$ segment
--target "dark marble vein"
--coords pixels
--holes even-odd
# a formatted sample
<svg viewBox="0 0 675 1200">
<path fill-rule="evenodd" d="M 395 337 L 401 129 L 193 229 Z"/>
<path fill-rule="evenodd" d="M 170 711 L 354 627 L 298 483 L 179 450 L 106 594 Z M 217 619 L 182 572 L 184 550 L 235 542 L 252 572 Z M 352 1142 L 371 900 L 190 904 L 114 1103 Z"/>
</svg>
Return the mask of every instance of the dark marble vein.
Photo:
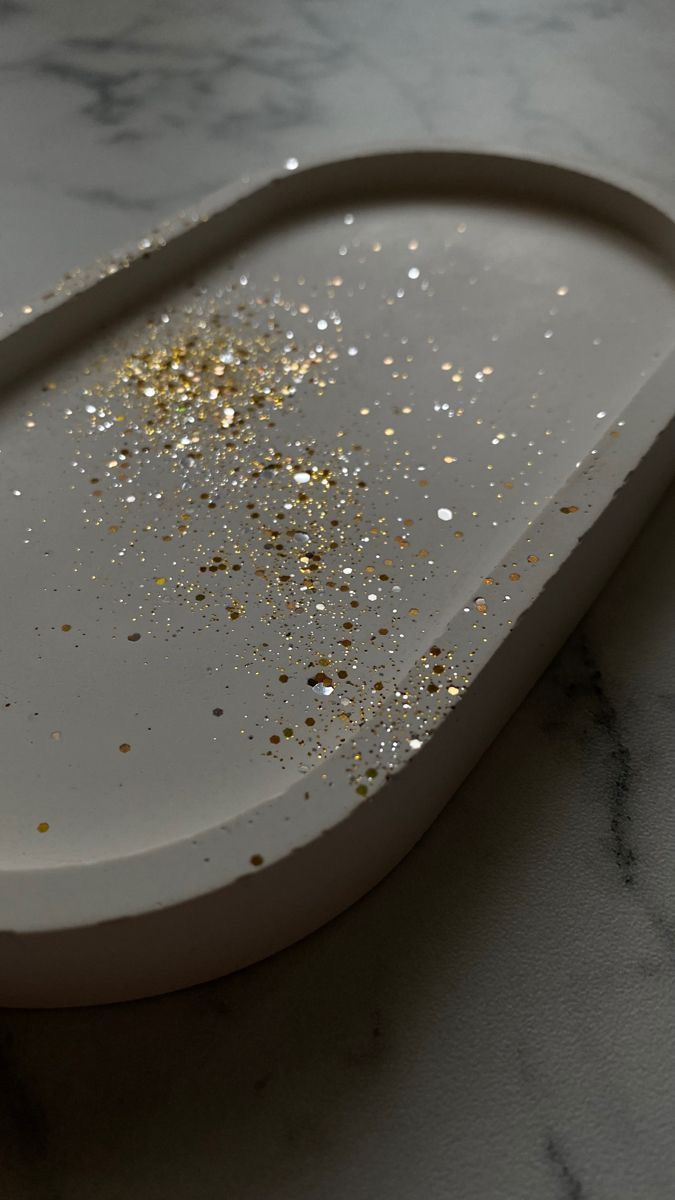
<svg viewBox="0 0 675 1200">
<path fill-rule="evenodd" d="M 610 752 L 613 768 L 610 784 L 610 840 L 614 859 L 624 884 L 628 887 L 633 887 L 636 878 L 637 856 L 632 843 L 632 817 L 629 810 L 633 777 L 631 754 L 623 735 L 617 710 L 606 690 L 602 674 L 594 658 L 586 636 L 580 633 L 579 638 L 580 659 L 586 673 L 589 689 L 595 705 L 594 721 L 604 733 L 611 747 Z"/>
<path fill-rule="evenodd" d="M 561 1186 L 559 1192 L 561 1200 L 584 1200 L 584 1192 L 580 1181 L 570 1167 L 565 1156 L 556 1140 L 550 1135 L 546 1143 L 546 1157 L 553 1168 Z"/>
<path fill-rule="evenodd" d="M 467 13 L 467 20 L 472 24 L 485 28 L 500 27 L 528 34 L 570 33 L 574 31 L 574 26 L 573 22 L 557 13 L 543 15 L 538 13 L 526 14 L 515 16 L 510 13 L 503 13 L 488 9 L 477 9 Z"/>
<path fill-rule="evenodd" d="M 95 187 L 70 188 L 68 195 L 96 205 L 103 205 L 124 211 L 128 210 L 135 211 L 154 211 L 156 206 L 154 200 L 135 197 L 126 197 L 112 188 Z"/>
<path fill-rule="evenodd" d="M 133 84 L 139 82 L 141 73 L 137 68 L 117 71 L 94 69 L 75 62 L 48 56 L 35 65 L 39 74 L 58 81 L 78 85 L 88 93 L 90 98 L 83 104 L 82 113 L 102 125 L 115 125 L 122 122 L 134 112 L 137 103 L 134 96 L 124 92 Z"/>
<path fill-rule="evenodd" d="M 6 19 L 22 15 L 29 15 L 31 12 L 31 7 L 22 0 L 0 0 L 0 20 Z"/>
<path fill-rule="evenodd" d="M 542 715 L 541 732 L 555 734 L 565 724 L 570 726 L 569 733 L 581 747 L 588 736 L 590 721 L 600 733 L 609 751 L 610 770 L 607 774 L 606 786 L 609 822 L 609 837 L 607 841 L 622 884 L 627 888 L 633 888 L 636 882 L 638 860 L 632 827 L 631 801 L 634 782 L 634 775 L 631 751 L 626 741 L 618 711 L 607 690 L 604 679 L 595 659 L 587 636 L 582 626 L 570 639 L 552 665 L 551 675 L 571 706 L 567 713 L 554 698 L 547 712 Z"/>
</svg>

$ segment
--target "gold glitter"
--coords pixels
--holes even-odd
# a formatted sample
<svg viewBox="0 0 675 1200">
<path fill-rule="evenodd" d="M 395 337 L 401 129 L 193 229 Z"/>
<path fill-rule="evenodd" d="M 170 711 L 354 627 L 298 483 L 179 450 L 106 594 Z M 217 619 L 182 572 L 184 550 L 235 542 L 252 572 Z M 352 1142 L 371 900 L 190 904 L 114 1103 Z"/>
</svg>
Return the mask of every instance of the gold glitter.
<svg viewBox="0 0 675 1200">
<path fill-rule="evenodd" d="M 131 749 L 131 744 L 124 742 L 119 745 L 119 751 L 125 754 L 129 753 Z"/>
<path fill-rule="evenodd" d="M 252 866 L 258 867 L 262 865 L 264 861 L 263 855 L 256 853 L 250 856 L 250 862 Z"/>
<path fill-rule="evenodd" d="M 477 597 L 474 601 L 474 605 L 477 611 L 482 615 L 486 615 L 488 610 L 486 600 L 482 597 Z"/>
<path fill-rule="evenodd" d="M 36 828 L 38 832 L 42 833 L 46 833 L 50 828 L 49 822 L 42 821 L 37 824 Z"/>
<path fill-rule="evenodd" d="M 535 554 L 530 554 L 527 558 L 528 563 L 534 564 L 535 563 L 539 562 L 539 556 Z"/>
<path fill-rule="evenodd" d="M 569 506 L 565 506 L 560 508 L 561 513 L 566 514 L 572 514 L 578 512 L 579 510 L 578 506 L 571 505 Z"/>
<path fill-rule="evenodd" d="M 518 581 L 521 577 L 519 573 L 515 572 L 514 572 L 509 575 L 509 579 L 512 581 Z"/>
<path fill-rule="evenodd" d="M 61 625 L 61 630 L 64 632 L 70 632 L 72 628 L 71 624 L 66 623 Z"/>
<path fill-rule="evenodd" d="M 432 434 L 425 467 L 382 420 L 416 411 L 413 374 L 403 393 L 382 391 L 360 409 L 361 423 L 317 438 L 306 415 L 317 394 L 338 380 L 332 363 L 349 352 L 336 297 L 325 289 L 342 281 L 324 277 L 318 288 L 308 279 L 307 305 L 282 296 L 279 278 L 258 294 L 238 287 L 193 292 L 183 307 L 150 324 L 133 350 L 126 342 L 122 359 L 92 387 L 93 413 L 76 456 L 86 524 L 117 532 L 109 557 L 120 572 L 119 598 L 128 601 L 125 567 L 141 564 L 146 585 L 124 622 L 141 625 L 157 652 L 172 637 L 191 638 L 209 630 L 231 640 L 217 656 L 222 666 L 230 658 L 261 694 L 262 713 L 241 716 L 242 732 L 273 769 L 329 760 L 337 743 L 347 749 L 352 728 L 373 728 L 376 758 L 380 778 L 390 770 L 396 746 L 425 740 L 442 711 L 431 697 L 442 691 L 446 710 L 461 685 L 444 683 L 446 674 L 469 683 L 466 664 L 479 649 L 432 647 L 407 682 L 398 681 L 396 663 L 414 632 L 404 618 L 421 618 L 419 607 L 405 608 L 416 591 L 425 607 L 418 631 L 427 621 L 426 583 L 435 576 L 434 558 L 451 551 L 446 527 L 445 547 L 421 548 L 423 522 L 403 517 L 406 489 L 416 484 L 431 493 L 441 461 L 452 466 L 458 457 L 444 453 L 450 434 Z M 404 380 L 409 356 L 390 330 L 372 354 L 389 368 L 382 381 Z M 366 796 L 377 770 L 355 768 L 349 786 Z M 385 463 L 379 464 L 365 434 L 392 440 Z M 173 538 L 181 553 L 156 557 L 158 542 Z M 312 687 L 312 701 L 298 712 L 303 685 Z M 103 493 L 95 505 L 86 483 L 92 478 Z M 171 590 L 190 620 L 166 601 Z M 460 387 L 464 372 L 443 364 Z M 459 575 L 463 553 L 457 550 L 451 573 Z M 434 343 L 436 371 L 442 354 Z M 338 350 L 321 344 L 333 337 Z M 226 624 L 244 616 L 236 630 Z M 345 291 L 357 282 L 345 276 Z M 171 573 L 153 578 L 152 569 Z"/>
</svg>

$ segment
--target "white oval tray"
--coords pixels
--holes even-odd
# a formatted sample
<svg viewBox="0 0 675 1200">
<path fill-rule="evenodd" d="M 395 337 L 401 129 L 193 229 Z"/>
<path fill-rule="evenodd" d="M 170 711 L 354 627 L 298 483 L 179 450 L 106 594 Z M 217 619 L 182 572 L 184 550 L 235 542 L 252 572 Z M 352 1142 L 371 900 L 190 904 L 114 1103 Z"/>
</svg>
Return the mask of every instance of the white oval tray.
<svg viewBox="0 0 675 1200">
<path fill-rule="evenodd" d="M 669 217 L 614 185 L 553 165 L 487 155 L 424 151 L 367 156 L 313 167 L 231 190 L 91 273 L 78 273 L 24 314 L 0 345 L 2 377 L 2 784 L 0 863 L 0 1003 L 39 1006 L 119 1000 L 188 985 L 249 964 L 316 928 L 376 883 L 420 836 L 515 706 L 612 568 L 671 473 L 675 403 L 675 238 Z"/>
</svg>

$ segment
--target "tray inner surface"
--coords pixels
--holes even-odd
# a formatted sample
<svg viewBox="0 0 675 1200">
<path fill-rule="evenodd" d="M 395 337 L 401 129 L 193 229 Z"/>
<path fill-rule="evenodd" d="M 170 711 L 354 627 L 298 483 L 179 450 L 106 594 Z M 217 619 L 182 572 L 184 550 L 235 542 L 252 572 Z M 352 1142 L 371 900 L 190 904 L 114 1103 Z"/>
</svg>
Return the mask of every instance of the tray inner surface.
<svg viewBox="0 0 675 1200">
<path fill-rule="evenodd" d="M 457 611 L 472 607 L 474 647 L 487 612 L 513 617 L 510 584 L 539 566 L 545 546 L 514 562 L 510 549 L 607 428 L 622 436 L 625 407 L 673 344 L 674 278 L 644 247 L 608 227 L 548 209 L 471 198 L 359 202 L 359 198 L 271 227 L 97 339 L 5 397 L 0 414 L 3 494 L 2 557 L 1 724 L 3 770 L 0 866 L 99 861 L 188 836 L 279 792 L 323 763 L 344 740 L 382 739 L 381 764 L 386 767 L 392 735 L 377 717 L 410 704 L 401 682 L 410 670 L 425 672 L 424 705 L 470 686 L 472 644 L 434 654 L 435 641 Z"/>
</svg>

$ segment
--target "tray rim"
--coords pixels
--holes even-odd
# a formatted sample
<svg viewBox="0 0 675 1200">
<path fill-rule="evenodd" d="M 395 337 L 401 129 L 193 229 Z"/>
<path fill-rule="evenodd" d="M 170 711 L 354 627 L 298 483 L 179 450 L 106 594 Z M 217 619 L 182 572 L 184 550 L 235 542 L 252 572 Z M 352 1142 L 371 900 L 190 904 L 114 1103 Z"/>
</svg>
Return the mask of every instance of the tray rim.
<svg viewBox="0 0 675 1200">
<path fill-rule="evenodd" d="M 0 929 L 20 933 L 54 932 L 58 930 L 88 928 L 99 923 L 140 916 L 155 908 L 171 908 L 230 886 L 245 876 L 264 876 L 266 868 L 326 834 L 388 786 L 385 778 L 365 799 L 349 794 L 349 802 L 340 804 L 327 823 L 284 823 L 279 811 L 281 800 L 298 802 L 316 768 L 304 778 L 218 826 L 131 854 L 91 862 L 0 868 Z M 667 357 L 628 402 L 626 409 L 640 401 L 645 414 L 650 403 L 654 410 L 639 431 L 615 441 L 607 431 L 591 448 L 601 452 L 594 477 L 607 474 L 601 501 L 595 496 L 593 516 L 583 512 L 573 526 L 560 522 L 557 511 L 571 487 L 578 497 L 584 480 L 584 467 L 577 468 L 542 511 L 532 530 L 545 531 L 548 544 L 556 547 L 554 560 L 541 563 L 535 586 L 524 590 L 517 618 L 525 613 L 600 514 L 675 413 L 675 402 L 664 398 L 675 393 L 675 349 Z M 226 212 L 232 205 L 288 178 L 288 172 L 277 168 L 235 181 L 158 226 L 157 232 L 126 249 L 75 275 L 71 286 L 30 306 L 31 312 L 5 325 L 0 334 L 0 354 L 3 341 L 21 328 L 31 327 L 72 296 L 95 287 L 106 275 L 130 268 L 144 254 L 156 252 L 194 226 Z M 385 156 L 403 159 L 411 154 L 488 159 L 531 166 L 534 170 L 551 169 L 608 186 L 668 219 L 675 233 L 675 206 L 640 194 L 613 174 L 589 172 L 585 165 L 540 156 L 476 150 L 460 144 L 441 146 L 435 143 L 405 148 L 384 145 L 337 157 L 318 157 L 301 164 L 293 174 Z M 485 661 L 489 661 L 509 632 L 494 633 Z M 242 844 L 235 863 L 231 837 L 222 838 L 225 831 L 236 832 Z M 92 905 L 91 875 L 95 871 L 104 883 Z M 248 864 L 253 853 L 263 853 L 264 866 L 255 869 Z M 344 754 L 345 747 L 333 753 L 327 767 L 333 770 Z M 532 539 L 525 533 L 510 546 L 509 553 Z M 210 849 L 213 869 L 203 870 L 203 853 Z M 440 737 L 449 714 L 445 715 L 430 740 Z M 82 912 L 80 888 L 84 884 L 88 904 Z M 406 767 L 413 754 L 404 756 L 394 775 Z"/>
</svg>

